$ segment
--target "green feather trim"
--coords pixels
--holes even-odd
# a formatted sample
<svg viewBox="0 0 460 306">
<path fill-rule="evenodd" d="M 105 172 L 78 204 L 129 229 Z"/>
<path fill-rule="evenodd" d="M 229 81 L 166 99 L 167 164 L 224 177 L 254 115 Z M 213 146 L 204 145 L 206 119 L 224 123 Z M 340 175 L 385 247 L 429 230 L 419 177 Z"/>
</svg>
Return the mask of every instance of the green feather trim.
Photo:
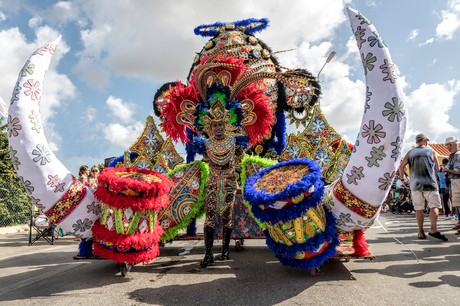
<svg viewBox="0 0 460 306">
<path fill-rule="evenodd" d="M 172 176 L 183 169 L 191 165 L 195 164 L 199 164 L 201 169 L 201 179 L 199 195 L 197 200 L 195 204 L 191 209 L 188 215 L 186 215 L 180 223 L 173 227 L 168 229 L 162 234 L 161 239 L 164 242 L 168 241 L 174 238 L 177 234 L 179 232 L 187 227 L 190 223 L 192 218 L 194 218 L 198 214 L 197 218 L 201 218 L 206 210 L 202 209 L 204 202 L 206 192 L 205 187 L 207 182 L 209 171 L 208 165 L 204 162 L 200 161 L 195 161 L 188 164 L 182 165 L 172 170 L 167 173 L 168 177 Z"/>
<path fill-rule="evenodd" d="M 201 118 L 202 116 L 206 115 L 206 112 L 203 110 L 202 109 L 198 116 L 199 119 L 198 122 L 199 125 L 204 125 L 204 124 Z"/>
<path fill-rule="evenodd" d="M 212 101 L 211 99 L 210 104 L 211 105 L 218 99 L 219 99 L 225 107 L 226 103 L 225 101 L 227 97 L 226 98 L 226 94 L 219 92 L 215 92 L 212 97 Z"/>
<path fill-rule="evenodd" d="M 244 157 L 241 163 L 242 169 L 241 176 L 242 192 L 244 195 L 244 187 L 246 183 L 247 178 L 246 169 L 247 164 L 251 162 L 256 163 L 264 167 L 264 168 L 269 167 L 274 165 L 278 162 L 277 161 L 269 159 L 263 158 L 257 155 L 249 155 Z M 252 206 L 245 200 L 244 199 L 244 203 L 249 210 L 251 216 L 258 224 L 264 231 L 266 228 L 265 224 L 258 219 L 253 216 L 251 209 Z"/>
<path fill-rule="evenodd" d="M 231 118 L 228 123 L 230 125 L 232 125 L 237 122 L 237 115 L 233 112 L 236 110 L 232 109 L 228 111 L 230 112 L 228 113 L 230 113 L 232 114 Z"/>
</svg>

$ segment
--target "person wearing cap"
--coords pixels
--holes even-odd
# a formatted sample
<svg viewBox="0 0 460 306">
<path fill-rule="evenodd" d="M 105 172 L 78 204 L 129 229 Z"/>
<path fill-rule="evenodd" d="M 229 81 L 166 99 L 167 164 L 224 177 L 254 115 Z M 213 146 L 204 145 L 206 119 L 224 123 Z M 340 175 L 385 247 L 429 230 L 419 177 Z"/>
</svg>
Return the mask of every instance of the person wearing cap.
<svg viewBox="0 0 460 306">
<path fill-rule="evenodd" d="M 459 140 L 454 137 L 448 137 L 445 142 L 445 145 L 450 154 L 449 157 L 449 167 L 443 168 L 444 172 L 448 173 L 451 183 L 452 205 L 456 212 L 458 218 L 460 221 L 460 150 L 458 150 L 458 144 Z M 453 229 L 460 229 L 459 225 L 453 227 Z M 460 230 L 456 233 L 456 234 L 460 234 Z"/>
<path fill-rule="evenodd" d="M 437 230 L 437 222 L 439 211 L 441 207 L 441 202 L 438 190 L 438 186 L 436 177 L 436 173 L 440 171 L 436 152 L 427 146 L 429 140 L 425 134 L 421 133 L 416 136 L 416 142 L 417 146 L 411 149 L 406 155 L 400 165 L 399 169 L 400 177 L 404 179 L 404 168 L 408 163 L 410 176 L 410 188 L 412 196 L 414 208 L 416 211 L 416 217 L 418 228 L 418 239 L 425 239 L 426 237 L 423 226 L 424 216 L 425 200 L 430 208 L 429 218 L 430 222 L 430 229 L 428 234 L 433 237 L 445 241 L 449 240 Z M 408 181 L 402 179 L 402 183 L 406 186 Z"/>
</svg>

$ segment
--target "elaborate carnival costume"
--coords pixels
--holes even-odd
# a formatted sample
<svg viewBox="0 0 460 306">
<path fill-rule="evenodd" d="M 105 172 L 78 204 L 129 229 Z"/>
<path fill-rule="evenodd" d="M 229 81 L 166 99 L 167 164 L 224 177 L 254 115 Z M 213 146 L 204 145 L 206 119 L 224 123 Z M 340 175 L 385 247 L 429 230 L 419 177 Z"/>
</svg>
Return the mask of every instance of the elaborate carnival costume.
<svg viewBox="0 0 460 306">
<path fill-rule="evenodd" d="M 186 86 L 180 82 L 167 83 L 160 88 L 154 98 L 154 112 L 162 121 L 161 126 L 170 139 L 186 143 L 187 164 L 170 171 L 180 162 L 171 161 L 173 146 L 169 138 L 161 147 L 159 138 L 150 133 L 148 140 L 144 133 L 139 142 L 157 143 L 158 149 L 152 145 L 146 154 L 145 150 L 136 151 L 139 155 L 133 167 L 163 168 L 174 185 L 169 193 L 170 203 L 161 216 L 165 232 L 161 239 L 165 241 L 170 239 L 195 216 L 199 216 L 207 173 L 201 161 L 192 162 L 197 153 L 205 155 L 211 169 L 211 176 L 206 188 L 208 206 L 214 205 L 224 216 L 232 201 L 236 187 L 234 174 L 229 173 L 236 166 L 234 151 L 239 146 L 248 153 L 284 161 L 293 160 L 293 164 L 279 164 L 265 171 L 259 171 L 272 163 L 255 159 L 246 163 L 241 170 L 247 174 L 248 182 L 247 201 L 253 195 L 252 203 L 254 216 L 259 208 L 264 211 L 258 218 L 263 219 L 273 243 L 266 243 L 277 253 L 284 264 L 299 266 L 292 258 L 302 260 L 302 268 L 321 264 L 323 259 L 316 256 L 335 243 L 331 221 L 345 235 L 354 233 L 355 251 L 357 255 L 368 253 L 362 231 L 370 227 L 379 215 L 382 202 L 386 197 L 400 160 L 407 120 L 407 107 L 397 71 L 386 46 L 371 22 L 360 13 L 348 7 L 348 12 L 363 64 L 367 87 L 364 114 L 359 134 L 352 153 L 347 144 L 329 125 L 316 102 L 320 93 L 319 82 L 306 70 L 291 70 L 280 66 L 269 47 L 252 34 L 267 28 L 268 19 L 249 19 L 231 23 L 219 23 L 199 26 L 194 30 L 197 35 L 212 37 L 195 57 Z M 40 121 L 39 103 L 46 69 L 59 41 L 58 39 L 34 52 L 21 71 L 13 93 L 8 113 L 8 131 L 10 158 L 32 202 L 56 224 L 68 232 L 83 238 L 92 237 L 94 226 L 101 213 L 101 204 L 86 187 L 79 183 L 59 161 L 48 146 Z M 265 183 L 275 178 L 287 168 L 299 174 L 298 179 L 283 190 L 272 193 Z M 212 139 L 208 128 L 214 112 L 222 112 L 228 137 L 221 144 Z M 285 112 L 290 122 L 306 128 L 300 133 L 289 135 L 287 144 L 285 129 Z M 310 158 L 320 167 L 320 171 L 298 159 Z M 323 189 L 314 182 L 319 176 L 326 185 L 320 202 Z M 129 246 L 147 251 L 145 246 L 134 243 Z M 147 227 L 127 227 L 137 233 Z M 105 207 L 117 205 L 119 198 L 111 203 L 105 202 Z M 305 234 L 293 235 L 299 227 Z M 304 261 L 310 255 L 318 261 Z M 331 213 L 323 213 L 323 204 Z M 310 169 L 308 173 L 301 170 L 306 166 Z M 312 184 L 316 186 L 313 194 L 310 189 Z M 211 214 L 206 224 L 211 225 Z M 156 230 L 152 224 L 148 231 Z M 298 197 L 307 198 L 301 202 Z"/>
</svg>

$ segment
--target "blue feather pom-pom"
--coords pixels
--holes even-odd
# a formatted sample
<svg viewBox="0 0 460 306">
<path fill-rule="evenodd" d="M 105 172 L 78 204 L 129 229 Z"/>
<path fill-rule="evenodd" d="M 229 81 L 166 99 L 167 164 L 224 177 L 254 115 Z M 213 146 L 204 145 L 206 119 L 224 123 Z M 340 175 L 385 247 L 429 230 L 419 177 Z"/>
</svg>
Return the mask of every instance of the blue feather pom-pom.
<svg viewBox="0 0 460 306">
<path fill-rule="evenodd" d="M 78 248 L 79 250 L 78 254 L 76 255 L 79 256 L 86 257 L 91 256 L 93 255 L 92 250 L 92 246 L 93 242 L 92 239 L 88 239 L 82 238 Z"/>
<path fill-rule="evenodd" d="M 266 18 L 257 19 L 253 18 L 248 18 L 250 19 L 246 19 L 234 22 L 233 23 L 237 27 L 242 27 L 246 33 L 251 34 L 262 31 L 268 26 L 269 20 Z M 212 37 L 219 33 L 219 27 L 225 26 L 228 23 L 222 22 L 218 22 L 208 25 L 200 25 L 194 29 L 194 34 L 205 37 Z M 258 26 L 250 25 L 253 23 L 260 23 Z"/>
<path fill-rule="evenodd" d="M 186 231 L 186 235 L 189 236 L 196 236 L 196 229 L 197 231 L 196 224 L 196 218 L 192 218 L 192 219 L 189 225 L 187 226 Z"/>
<path fill-rule="evenodd" d="M 263 169 L 256 175 L 247 179 L 244 191 L 244 198 L 252 205 L 251 210 L 255 217 L 259 219 L 263 222 L 272 222 L 270 223 L 285 222 L 300 217 L 307 209 L 314 206 L 321 201 L 324 193 L 324 184 L 321 178 L 321 169 L 314 161 L 305 158 L 301 159 L 295 159 L 279 163 L 273 166 Z M 306 165 L 309 169 L 309 173 L 305 175 L 297 182 L 288 186 L 281 192 L 274 194 L 267 193 L 263 190 L 258 190 L 255 185 L 257 181 L 272 170 L 281 167 L 290 165 Z M 308 191 L 314 185 L 315 191 L 310 195 L 297 204 L 288 206 L 281 209 L 261 209 L 258 205 L 272 205 L 277 201 L 290 199 Z"/>
<path fill-rule="evenodd" d="M 286 127 L 285 116 L 283 112 L 277 112 L 276 115 L 277 121 L 273 129 L 274 129 L 274 133 L 276 138 L 273 139 L 268 142 L 268 148 L 270 149 L 274 149 L 279 156 L 282 153 L 285 148 L 286 144 Z"/>
</svg>

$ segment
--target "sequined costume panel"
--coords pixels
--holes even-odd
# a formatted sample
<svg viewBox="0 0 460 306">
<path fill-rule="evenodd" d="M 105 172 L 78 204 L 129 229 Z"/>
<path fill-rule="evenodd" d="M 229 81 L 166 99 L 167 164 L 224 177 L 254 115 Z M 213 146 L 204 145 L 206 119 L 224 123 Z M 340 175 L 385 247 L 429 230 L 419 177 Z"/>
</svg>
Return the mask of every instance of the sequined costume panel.
<svg viewBox="0 0 460 306">
<path fill-rule="evenodd" d="M 235 166 L 239 157 L 243 156 L 243 151 L 240 147 L 236 145 L 234 137 L 228 137 L 222 141 L 217 141 L 209 138 L 205 142 L 206 149 L 205 158 L 207 161 L 210 169 L 206 189 L 206 196 L 205 200 L 206 210 L 206 215 L 205 226 L 215 228 L 215 219 L 216 213 L 221 215 L 223 223 L 223 227 L 232 227 L 232 206 L 234 202 L 236 192 L 238 185 L 237 181 L 238 175 L 235 171 Z"/>
</svg>

